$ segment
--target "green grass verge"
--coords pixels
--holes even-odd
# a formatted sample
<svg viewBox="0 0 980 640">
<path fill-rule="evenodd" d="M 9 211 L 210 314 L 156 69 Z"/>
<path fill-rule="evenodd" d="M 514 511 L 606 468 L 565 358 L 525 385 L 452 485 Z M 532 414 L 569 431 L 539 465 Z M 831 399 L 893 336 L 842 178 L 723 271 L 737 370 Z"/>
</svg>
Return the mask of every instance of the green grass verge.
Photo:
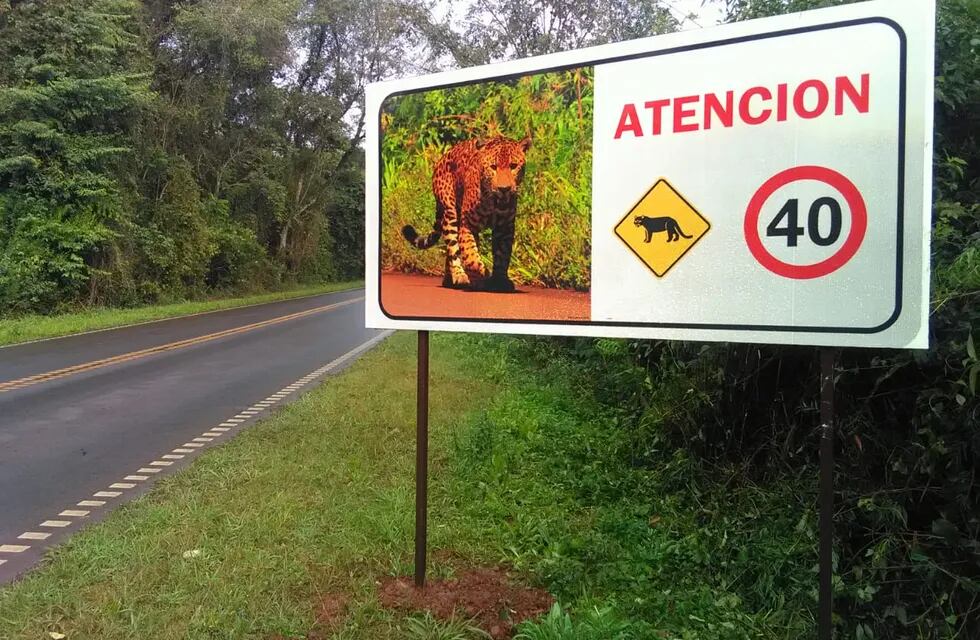
<svg viewBox="0 0 980 640">
<path fill-rule="evenodd" d="M 448 575 L 459 562 L 506 564 L 529 581 L 549 587 L 572 617 L 556 612 L 540 624 L 527 626 L 522 637 L 560 640 L 696 638 L 796 638 L 812 636 L 813 541 L 808 535 L 810 485 L 714 487 L 695 486 L 696 469 L 680 454 L 669 453 L 661 469 L 631 467 L 621 431 L 575 382 L 578 374 L 559 360 L 535 363 L 522 339 L 436 334 L 432 349 L 430 540 L 434 575 Z M 52 552 L 43 567 L 0 592 L 0 639 L 44 638 L 52 630 L 74 638 L 302 638 L 316 625 L 317 601 L 334 593 L 350 598 L 349 612 L 331 637 L 370 640 L 457 636 L 415 633 L 422 627 L 378 607 L 375 582 L 385 575 L 410 573 L 412 566 L 415 336 L 400 332 L 360 360 L 350 370 L 195 462 L 192 466 Z M 183 552 L 195 549 L 201 554 L 184 559 Z"/>
<path fill-rule="evenodd" d="M 33 315 L 10 318 L 0 318 L 0 346 L 47 338 L 63 336 L 81 332 L 110 328 L 191 314 L 276 301 L 342 290 L 362 286 L 363 280 L 305 286 L 287 290 L 247 296 L 196 301 L 187 301 L 170 304 L 129 308 L 104 308 L 49 316 Z"/>
</svg>

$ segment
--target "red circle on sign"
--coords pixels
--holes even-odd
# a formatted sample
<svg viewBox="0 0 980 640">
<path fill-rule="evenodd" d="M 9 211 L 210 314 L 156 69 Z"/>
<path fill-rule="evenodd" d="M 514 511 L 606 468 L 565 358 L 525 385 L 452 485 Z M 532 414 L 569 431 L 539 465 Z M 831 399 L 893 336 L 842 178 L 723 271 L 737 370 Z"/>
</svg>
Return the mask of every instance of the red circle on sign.
<svg viewBox="0 0 980 640">
<path fill-rule="evenodd" d="M 845 176 L 829 168 L 818 166 L 798 166 L 783 171 L 771 177 L 755 192 L 747 207 L 744 223 L 744 234 L 749 250 L 758 262 L 777 275 L 795 279 L 810 279 L 825 276 L 840 268 L 854 256 L 863 241 L 867 227 L 867 211 L 865 203 L 857 187 Z M 821 262 L 805 265 L 798 265 L 782 261 L 772 255 L 762 242 L 758 230 L 758 222 L 763 205 L 776 190 L 787 184 L 802 180 L 813 180 L 828 184 L 842 194 L 851 212 L 851 227 L 845 242 L 834 254 Z"/>
</svg>

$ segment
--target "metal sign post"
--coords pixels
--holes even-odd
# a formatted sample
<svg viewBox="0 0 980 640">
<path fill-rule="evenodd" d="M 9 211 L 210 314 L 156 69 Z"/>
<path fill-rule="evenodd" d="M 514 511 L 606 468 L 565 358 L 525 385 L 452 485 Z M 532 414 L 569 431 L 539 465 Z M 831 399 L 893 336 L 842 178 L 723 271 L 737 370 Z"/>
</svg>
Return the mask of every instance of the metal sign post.
<svg viewBox="0 0 980 640">
<path fill-rule="evenodd" d="M 819 640 L 832 640 L 833 587 L 832 580 L 833 524 L 834 497 L 833 493 L 834 473 L 834 375 L 837 349 L 824 347 L 820 349 L 821 383 L 820 417 L 821 423 L 821 434 L 819 460 L 820 468 L 819 493 L 819 590 L 818 635 Z"/>
<path fill-rule="evenodd" d="M 415 585 L 420 588 L 425 585 L 427 536 L 427 478 L 428 456 L 428 402 L 429 380 L 429 331 L 421 330 L 418 334 L 417 397 L 416 434 L 416 491 L 415 552 Z"/>
</svg>

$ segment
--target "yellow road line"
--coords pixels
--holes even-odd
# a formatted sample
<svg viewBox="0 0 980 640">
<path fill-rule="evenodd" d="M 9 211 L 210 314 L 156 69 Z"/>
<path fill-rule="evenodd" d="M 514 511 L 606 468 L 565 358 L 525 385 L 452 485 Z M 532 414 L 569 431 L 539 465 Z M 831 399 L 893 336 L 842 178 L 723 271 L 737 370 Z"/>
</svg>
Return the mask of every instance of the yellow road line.
<svg viewBox="0 0 980 640">
<path fill-rule="evenodd" d="M 281 323 L 318 313 L 335 309 L 362 301 L 364 296 L 327 305 L 217 332 L 105 358 L 5 382 L 0 382 L 0 393 L 6 392 L 112 365 L 135 360 L 159 353 L 175 350 Z"/>
</svg>

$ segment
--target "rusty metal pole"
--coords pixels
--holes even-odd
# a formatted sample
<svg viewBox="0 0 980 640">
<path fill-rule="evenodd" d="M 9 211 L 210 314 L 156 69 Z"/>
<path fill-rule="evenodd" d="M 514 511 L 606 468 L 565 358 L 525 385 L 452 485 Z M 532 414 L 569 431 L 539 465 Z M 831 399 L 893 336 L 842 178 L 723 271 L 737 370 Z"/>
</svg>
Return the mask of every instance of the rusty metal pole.
<svg viewBox="0 0 980 640">
<path fill-rule="evenodd" d="M 820 408 L 821 432 L 819 461 L 820 469 L 819 492 L 819 589 L 818 634 L 819 640 L 832 640 L 833 632 L 832 620 L 833 604 L 832 564 L 833 544 L 834 487 L 834 378 L 837 349 L 822 347 L 820 351 L 821 373 L 821 393 Z"/>
<path fill-rule="evenodd" d="M 415 585 L 420 588 L 425 585 L 427 538 L 427 478 L 428 456 L 428 410 L 429 388 L 429 331 L 418 331 L 417 398 L 416 433 L 416 495 L 415 546 Z"/>
</svg>

